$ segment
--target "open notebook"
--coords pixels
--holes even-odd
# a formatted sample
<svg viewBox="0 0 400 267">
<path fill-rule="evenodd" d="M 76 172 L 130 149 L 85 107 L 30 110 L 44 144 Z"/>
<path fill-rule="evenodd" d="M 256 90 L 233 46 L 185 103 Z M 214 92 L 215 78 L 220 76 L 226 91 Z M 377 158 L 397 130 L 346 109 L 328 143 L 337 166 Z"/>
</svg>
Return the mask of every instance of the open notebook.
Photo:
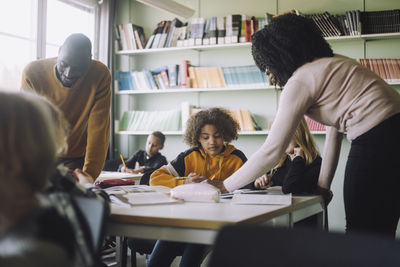
<svg viewBox="0 0 400 267">
<path fill-rule="evenodd" d="M 112 203 L 118 206 L 122 206 L 127 207 L 139 205 L 162 204 L 176 203 L 180 203 L 183 201 L 170 197 L 169 192 L 170 188 L 163 186 L 132 185 L 134 186 L 118 186 L 109 188 L 105 190 L 109 195 Z"/>
</svg>

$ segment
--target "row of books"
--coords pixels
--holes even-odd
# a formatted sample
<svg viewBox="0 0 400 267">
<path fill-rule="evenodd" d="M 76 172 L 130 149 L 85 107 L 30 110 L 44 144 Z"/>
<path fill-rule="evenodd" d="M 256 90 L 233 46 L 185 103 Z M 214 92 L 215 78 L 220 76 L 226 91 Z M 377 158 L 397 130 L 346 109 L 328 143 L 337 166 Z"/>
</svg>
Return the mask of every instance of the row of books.
<svg viewBox="0 0 400 267">
<path fill-rule="evenodd" d="M 370 12 L 368 11 L 362 12 L 359 10 L 346 11 L 345 14 L 332 15 L 328 12 L 313 14 L 303 14 L 308 18 L 312 19 L 323 35 L 325 37 L 332 37 L 344 35 L 356 36 L 362 34 L 387 33 L 400 32 L 400 10 L 396 9 L 397 10 L 374 11 Z"/>
<path fill-rule="evenodd" d="M 263 27 L 268 24 L 271 18 L 270 14 L 266 14 L 266 18 L 256 18 L 253 16 L 249 17 L 241 14 L 235 14 L 224 17 L 213 17 L 206 19 L 202 17 L 198 18 L 193 18 L 189 21 L 184 23 L 177 18 L 170 20 L 164 20 L 159 22 L 151 35 L 145 43 L 144 40 L 143 28 L 139 26 L 130 23 L 124 24 L 119 24 L 115 26 L 116 38 L 117 43 L 116 46 L 118 50 L 154 49 L 155 48 L 176 47 L 202 45 L 206 45 L 225 44 L 243 42 L 249 42 L 252 34 Z M 135 35 L 135 29 L 137 32 Z"/>
<path fill-rule="evenodd" d="M 142 27 L 131 23 L 119 24 L 115 26 L 116 46 L 118 50 L 154 49 L 155 48 L 176 47 L 200 45 L 206 45 L 225 44 L 251 41 L 251 35 L 269 23 L 274 15 L 265 12 L 265 18 L 257 18 L 253 16 L 247 16 L 243 14 L 234 14 L 223 17 L 213 17 L 206 19 L 203 17 L 191 19 L 185 23 L 178 19 L 160 21 L 157 25 L 150 37 L 146 40 Z M 320 30 L 324 37 L 331 37 L 345 35 L 354 35 L 380 33 L 400 32 L 400 10 L 368 11 L 353 10 L 347 11 L 343 14 L 332 15 L 328 12 L 312 14 L 302 14 L 296 9 L 289 11 L 291 12 L 311 18 Z"/>
<path fill-rule="evenodd" d="M 179 64 L 174 64 L 151 70 L 144 69 L 141 71 L 124 71 L 116 70 L 116 77 L 118 90 L 152 90 L 174 88 L 221 88 L 244 87 L 250 88 L 255 87 L 268 87 L 268 77 L 258 69 L 256 65 L 240 66 L 218 67 L 199 67 L 189 66 L 188 60 Z"/>
<path fill-rule="evenodd" d="M 153 131 L 157 130 L 162 131 L 177 131 L 186 129 L 186 123 L 189 117 L 202 110 L 202 108 L 192 106 L 187 102 L 182 102 L 180 111 L 179 109 L 163 111 L 153 111 L 133 110 L 124 112 L 119 123 L 119 131 Z M 229 110 L 232 117 L 238 122 L 241 131 L 252 131 L 261 130 L 251 113 L 247 110 Z"/>
<path fill-rule="evenodd" d="M 144 48 L 146 43 L 144 31 L 142 27 L 131 23 L 126 23 L 124 24 L 119 24 L 115 26 L 116 45 L 116 49 L 119 50 L 131 50 L 142 49 Z"/>
<path fill-rule="evenodd" d="M 175 110 L 151 111 L 132 110 L 130 111 L 125 111 L 119 123 L 119 130 L 122 131 L 179 131 L 181 126 L 181 110 L 177 109 Z"/>
<path fill-rule="evenodd" d="M 313 132 L 317 131 L 318 132 L 325 132 L 326 130 L 326 126 L 318 122 L 313 120 L 310 118 L 306 116 L 304 116 L 308 126 L 309 130 Z"/>
<path fill-rule="evenodd" d="M 382 78 L 388 82 L 396 83 L 400 82 L 400 59 L 389 59 L 385 58 L 387 59 L 360 59 L 360 63 L 364 66 L 368 68 L 376 73 Z"/>
</svg>

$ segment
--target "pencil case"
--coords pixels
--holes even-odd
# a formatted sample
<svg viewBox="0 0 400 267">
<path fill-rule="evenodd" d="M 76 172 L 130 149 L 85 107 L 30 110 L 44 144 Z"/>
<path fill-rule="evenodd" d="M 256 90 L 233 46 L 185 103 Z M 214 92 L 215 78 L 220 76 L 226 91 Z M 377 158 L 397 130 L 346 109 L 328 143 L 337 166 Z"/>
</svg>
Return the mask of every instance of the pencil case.
<svg viewBox="0 0 400 267">
<path fill-rule="evenodd" d="M 132 185 L 136 184 L 134 180 L 113 179 L 109 179 L 107 180 L 97 181 L 93 184 L 95 184 L 95 186 L 105 189 L 103 188 L 108 188 L 114 186 Z"/>
</svg>

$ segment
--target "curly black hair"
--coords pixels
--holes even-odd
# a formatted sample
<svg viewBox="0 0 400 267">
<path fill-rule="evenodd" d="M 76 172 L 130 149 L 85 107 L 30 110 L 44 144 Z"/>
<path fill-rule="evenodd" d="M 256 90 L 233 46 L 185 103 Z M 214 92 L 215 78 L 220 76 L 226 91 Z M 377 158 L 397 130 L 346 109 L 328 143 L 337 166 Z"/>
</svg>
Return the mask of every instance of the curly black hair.
<svg viewBox="0 0 400 267">
<path fill-rule="evenodd" d="M 324 57 L 333 57 L 333 52 L 330 46 L 322 36 L 320 31 L 311 19 L 293 14 L 287 14 L 273 18 L 270 24 L 266 26 L 261 30 L 252 35 L 252 53 L 255 63 L 262 72 L 268 71 L 272 73 L 278 85 L 284 86 L 293 73 L 301 66 L 316 59 Z"/>
<path fill-rule="evenodd" d="M 234 120 L 227 110 L 220 108 L 211 108 L 199 111 L 188 119 L 187 123 L 187 127 L 184 136 L 184 141 L 191 147 L 197 147 L 201 146 L 199 141 L 201 130 L 205 125 L 209 124 L 214 125 L 223 138 L 224 142 L 228 143 L 233 140 L 237 139 L 238 132 L 240 128 L 238 123 Z"/>
</svg>

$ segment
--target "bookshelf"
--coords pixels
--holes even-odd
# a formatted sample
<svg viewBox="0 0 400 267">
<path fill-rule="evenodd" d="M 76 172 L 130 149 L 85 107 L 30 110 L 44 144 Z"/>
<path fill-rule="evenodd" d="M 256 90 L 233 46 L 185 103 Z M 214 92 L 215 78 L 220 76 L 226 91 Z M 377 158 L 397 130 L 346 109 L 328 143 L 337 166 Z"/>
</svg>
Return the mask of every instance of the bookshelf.
<svg viewBox="0 0 400 267">
<path fill-rule="evenodd" d="M 187 101 L 196 106 L 206 107 L 219 106 L 230 109 L 230 105 L 223 105 L 229 102 L 233 103 L 232 108 L 242 108 L 246 106 L 251 106 L 250 111 L 254 108 L 262 125 L 262 131 L 248 132 L 241 132 L 240 136 L 245 138 L 254 137 L 260 145 L 263 137 L 268 134 L 268 126 L 275 113 L 279 99 L 279 90 L 272 86 L 254 87 L 238 86 L 240 87 L 214 88 L 186 88 L 150 90 L 146 89 L 126 90 L 115 90 L 116 106 L 114 120 L 118 121 L 121 117 L 124 110 L 144 110 L 153 108 L 150 102 L 154 101 L 160 109 L 165 109 L 179 105 L 179 101 Z M 193 45 L 189 46 L 115 51 L 115 57 L 117 64 L 117 69 L 138 70 L 145 68 L 156 68 L 174 59 L 176 64 L 181 59 L 188 59 L 194 66 L 225 66 L 253 64 L 251 54 L 251 42 L 209 45 Z M 275 14 L 280 12 L 278 6 L 282 4 L 292 3 L 291 8 L 296 8 L 305 13 L 313 13 L 319 10 L 306 11 L 309 7 L 296 7 L 293 1 L 266 1 L 252 0 L 255 6 L 264 6 L 263 10 L 257 14 L 256 8 L 250 8 L 238 1 L 233 1 L 230 10 L 218 10 L 209 7 L 209 5 L 218 7 L 223 4 L 222 0 L 213 1 L 205 0 L 193 1 L 192 6 L 196 11 L 194 17 L 224 16 L 228 14 L 241 13 L 262 17 L 265 12 Z M 132 0 L 120 0 L 117 9 L 117 15 L 115 23 L 133 23 L 143 27 L 147 39 L 150 35 L 157 23 L 162 20 L 172 20 L 174 15 L 145 6 Z M 393 40 L 400 39 L 400 33 L 383 33 L 379 34 L 365 34 L 348 36 L 326 37 L 336 53 L 335 47 L 339 47 L 339 53 L 351 56 L 347 53 L 340 52 L 341 47 L 353 46 L 356 42 L 363 52 L 354 58 L 367 58 L 367 42 L 386 40 Z M 146 131 L 120 131 L 114 129 L 115 135 L 127 138 L 128 141 L 117 141 L 115 152 L 119 153 L 121 149 L 128 150 L 128 155 L 139 147 L 142 141 L 134 141 L 134 139 L 141 139 L 150 132 Z M 270 109 L 266 112 L 260 112 L 261 108 L 259 99 L 264 99 L 266 104 Z M 182 131 L 167 131 L 167 135 L 178 138 L 182 135 Z M 365 10 L 365 8 L 355 7 L 354 2 L 342 10 L 360 9 Z M 344 13 L 344 11 L 335 11 L 331 4 L 330 8 L 323 8 L 333 13 Z M 324 131 L 315 131 L 314 135 L 324 135 Z M 169 106 L 161 102 L 171 101 Z M 214 55 L 220 59 L 214 60 Z M 399 83 L 391 83 L 395 86 Z M 256 102 L 252 103 L 255 98 Z"/>
</svg>

